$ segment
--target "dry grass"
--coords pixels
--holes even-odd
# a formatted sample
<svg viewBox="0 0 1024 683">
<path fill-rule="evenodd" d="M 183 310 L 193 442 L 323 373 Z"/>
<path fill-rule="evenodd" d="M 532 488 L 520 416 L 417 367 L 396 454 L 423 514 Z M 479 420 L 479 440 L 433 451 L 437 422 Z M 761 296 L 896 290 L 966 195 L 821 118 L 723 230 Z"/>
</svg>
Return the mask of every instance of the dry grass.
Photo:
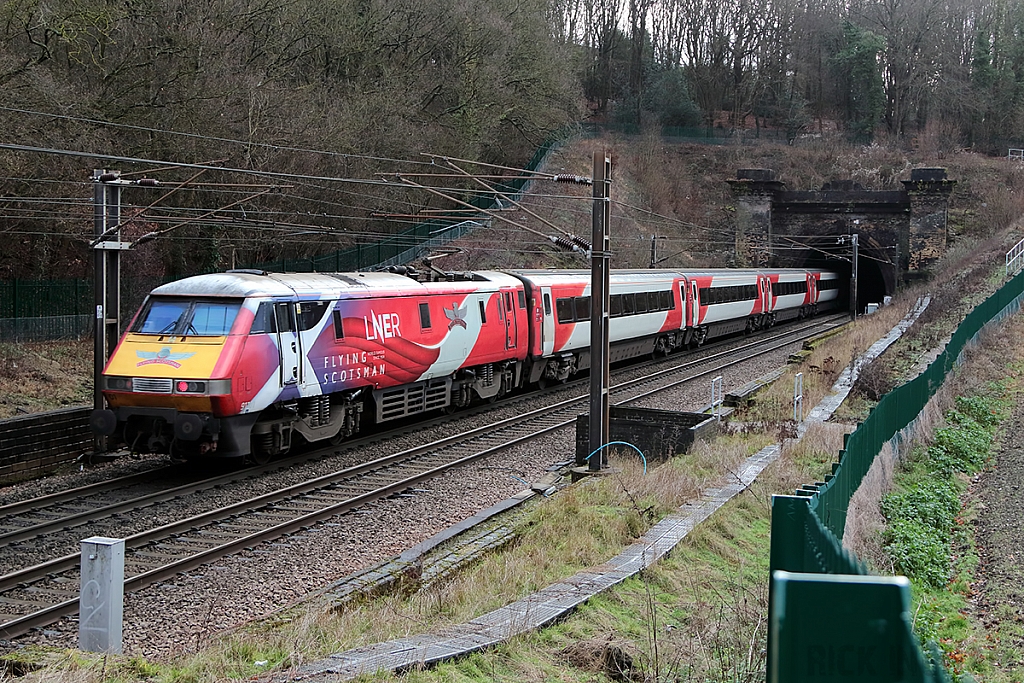
<svg viewBox="0 0 1024 683">
<path fill-rule="evenodd" d="M 405 596 L 391 595 L 365 601 L 335 613 L 311 602 L 274 618 L 210 640 L 199 653 L 182 653 L 170 663 L 180 681 L 218 680 L 251 675 L 251 662 L 265 659 L 288 668 L 340 650 L 460 623 L 515 600 L 582 569 L 602 563 L 635 540 L 655 522 L 711 484 L 729 480 L 738 463 L 763 446 L 766 439 L 725 436 L 710 443 L 698 442 L 690 453 L 644 473 L 641 461 L 626 451 L 612 454 L 613 475 L 584 481 L 537 505 L 529 514 L 515 542 L 446 580 Z M 719 630 L 699 629 L 709 658 L 722 657 L 735 638 L 729 627 L 740 616 L 734 610 L 722 611 L 722 597 L 750 595 L 752 599 L 736 602 L 746 621 L 757 621 L 766 593 L 750 576 L 728 586 L 709 586 L 705 578 L 691 571 L 686 581 L 695 595 L 695 610 L 702 622 L 719 621 Z M 131 673 L 120 679 L 98 668 L 96 660 L 74 658 L 49 673 L 71 683 L 92 683 L 102 680 L 136 680 Z M 736 536 L 746 527 L 724 532 L 717 521 L 695 541 L 699 546 L 714 547 L 723 533 Z M 767 515 L 768 490 L 755 484 L 759 492 L 751 497 L 753 509 Z M 605 663 L 623 648 L 602 646 L 600 661 Z M 528 680 L 550 680 L 550 671 L 544 669 Z M 122 673 L 133 666 L 120 657 L 117 665 Z M 587 657 L 587 648 L 559 657 Z M 654 666 L 638 654 L 637 666 Z M 631 597 L 609 598 L 626 601 L 633 607 Z M 708 660 L 708 666 L 721 666 L 721 662 Z M 699 648 L 693 641 L 686 648 Z"/>
<path fill-rule="evenodd" d="M 0 343 L 0 418 L 65 407 L 90 404 L 92 400 L 92 340 L 20 344 Z"/>
</svg>

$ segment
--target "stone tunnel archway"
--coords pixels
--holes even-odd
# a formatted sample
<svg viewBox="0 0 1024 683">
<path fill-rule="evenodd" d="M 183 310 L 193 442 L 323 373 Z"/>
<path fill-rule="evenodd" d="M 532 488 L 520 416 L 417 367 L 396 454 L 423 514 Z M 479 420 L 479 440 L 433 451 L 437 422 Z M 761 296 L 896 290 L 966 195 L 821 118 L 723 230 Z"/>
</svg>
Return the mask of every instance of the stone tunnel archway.
<svg viewBox="0 0 1024 683">
<path fill-rule="evenodd" d="M 882 303 L 885 297 L 895 295 L 898 283 L 898 270 L 893 261 L 893 249 L 880 244 L 871 235 L 858 235 L 859 242 L 858 255 L 858 274 L 857 309 L 862 313 L 869 303 Z M 840 308 L 849 309 L 852 249 L 850 245 L 823 247 L 817 247 L 790 253 L 786 260 L 773 265 L 811 269 L 829 270 L 839 273 L 843 283 L 840 289 Z"/>
</svg>

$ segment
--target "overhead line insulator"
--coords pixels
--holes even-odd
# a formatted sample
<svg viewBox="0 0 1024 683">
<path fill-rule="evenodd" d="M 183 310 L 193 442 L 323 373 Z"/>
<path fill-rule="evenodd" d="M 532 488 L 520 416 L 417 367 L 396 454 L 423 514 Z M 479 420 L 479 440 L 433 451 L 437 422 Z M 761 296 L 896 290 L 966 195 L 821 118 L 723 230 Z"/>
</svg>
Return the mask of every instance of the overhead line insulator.
<svg viewBox="0 0 1024 683">
<path fill-rule="evenodd" d="M 589 250 L 589 246 L 584 247 L 580 245 L 580 240 L 574 236 L 570 236 L 569 238 L 557 235 L 550 235 L 549 238 L 555 245 L 567 251 L 571 251 L 586 254 Z"/>
<path fill-rule="evenodd" d="M 593 180 L 589 177 L 573 174 L 557 174 L 553 176 L 553 181 L 560 183 L 587 185 L 593 185 Z"/>
</svg>

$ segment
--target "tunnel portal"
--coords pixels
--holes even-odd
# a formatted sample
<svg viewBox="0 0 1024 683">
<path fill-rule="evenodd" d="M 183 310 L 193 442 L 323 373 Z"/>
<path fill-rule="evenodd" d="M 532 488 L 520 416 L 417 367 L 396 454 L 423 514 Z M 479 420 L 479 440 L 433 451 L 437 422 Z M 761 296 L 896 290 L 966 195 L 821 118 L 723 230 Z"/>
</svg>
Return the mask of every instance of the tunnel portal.
<svg viewBox="0 0 1024 683">
<path fill-rule="evenodd" d="M 891 191 L 867 191 L 851 181 L 833 181 L 814 191 L 790 191 L 767 169 L 743 169 L 737 172 L 737 178 L 729 181 L 736 203 L 736 261 L 738 266 L 794 267 L 832 270 L 840 273 L 848 284 L 852 269 L 852 236 L 857 235 L 857 307 L 861 312 L 870 303 L 882 303 L 885 297 L 893 295 L 902 281 L 921 275 L 945 253 L 947 238 L 946 218 L 949 198 L 956 181 L 946 179 L 946 169 L 924 168 L 912 170 L 910 180 L 901 181 L 904 189 Z M 851 299 L 847 289 L 841 292 L 844 302 Z"/>
</svg>

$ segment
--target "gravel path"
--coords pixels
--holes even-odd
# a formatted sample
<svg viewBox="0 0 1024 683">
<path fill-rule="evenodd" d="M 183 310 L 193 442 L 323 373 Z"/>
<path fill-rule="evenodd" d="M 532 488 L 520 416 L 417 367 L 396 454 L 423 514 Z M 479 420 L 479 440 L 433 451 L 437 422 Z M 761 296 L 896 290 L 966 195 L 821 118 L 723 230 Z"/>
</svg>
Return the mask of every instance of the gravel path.
<svg viewBox="0 0 1024 683">
<path fill-rule="evenodd" d="M 974 588 L 978 595 L 975 602 L 981 620 L 990 628 L 995 627 L 1001 619 L 1024 620 L 1024 430 L 1024 405 L 1017 403 L 1009 420 L 1003 425 L 1000 444 L 993 465 L 978 476 L 972 486 L 972 493 L 978 502 L 979 511 L 976 522 L 978 549 L 981 559 Z M 1016 647 L 1024 647 L 1024 642 L 1017 642 Z"/>
<path fill-rule="evenodd" d="M 524 488 L 523 481 L 537 482 L 553 463 L 573 460 L 575 437 L 573 429 L 563 429 L 528 445 L 515 448 L 430 481 L 413 494 L 380 501 L 278 541 L 243 553 L 126 596 L 124 610 L 124 649 L 127 654 L 156 658 L 200 648 L 216 633 L 274 611 L 339 578 L 382 561 Z M 207 508 L 225 501 L 336 469 L 348 459 L 364 460 L 481 424 L 490 424 L 520 409 L 511 407 L 483 416 L 458 419 L 413 436 L 408 436 L 355 453 L 320 461 L 247 483 L 235 490 L 212 493 L 201 501 L 182 501 L 182 514 L 192 514 L 192 506 Z M 142 461 L 125 460 L 80 473 L 74 472 L 5 489 L 1 498 L 15 500 L 59 489 L 61 479 L 78 482 L 145 465 Z M 799 346 L 799 342 L 723 373 L 726 392 L 781 366 Z M 711 393 L 706 382 L 694 387 L 676 390 L 642 403 L 646 407 L 693 411 L 707 404 Z M 66 619 L 43 632 L 19 638 L 14 644 L 0 644 L 0 651 L 31 642 L 73 648 L 77 639 L 77 620 Z M 110 528 L 111 536 L 127 534 L 124 529 Z M 566 397 L 557 392 L 545 398 L 555 401 Z"/>
</svg>

